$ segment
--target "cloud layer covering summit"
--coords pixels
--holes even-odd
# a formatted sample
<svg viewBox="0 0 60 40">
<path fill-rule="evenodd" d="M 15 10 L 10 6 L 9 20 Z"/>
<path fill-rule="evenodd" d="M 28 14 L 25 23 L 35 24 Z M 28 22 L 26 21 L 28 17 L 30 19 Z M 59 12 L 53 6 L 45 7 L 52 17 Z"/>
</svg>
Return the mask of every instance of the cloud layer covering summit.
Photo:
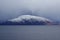
<svg viewBox="0 0 60 40">
<path fill-rule="evenodd" d="M 2 21 L 14 18 L 19 16 L 23 14 L 29 14 L 30 15 L 31 14 L 40 16 L 45 17 L 58 21 L 60 21 L 60 0 L 0 0 L 0 22 L 2 19 Z"/>
</svg>

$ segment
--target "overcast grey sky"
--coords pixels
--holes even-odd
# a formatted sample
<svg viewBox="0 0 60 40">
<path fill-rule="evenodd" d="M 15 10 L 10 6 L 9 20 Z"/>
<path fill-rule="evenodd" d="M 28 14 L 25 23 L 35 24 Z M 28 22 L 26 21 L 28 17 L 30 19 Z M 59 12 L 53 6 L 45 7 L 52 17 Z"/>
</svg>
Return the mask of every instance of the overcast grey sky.
<svg viewBox="0 0 60 40">
<path fill-rule="evenodd" d="M 60 0 L 0 0 L 0 20 L 6 20 L 17 17 L 22 14 L 31 14 L 28 12 L 32 12 L 33 15 L 36 15 L 50 18 L 56 20 L 60 21 Z M 25 12 L 27 13 L 24 13 Z"/>
</svg>

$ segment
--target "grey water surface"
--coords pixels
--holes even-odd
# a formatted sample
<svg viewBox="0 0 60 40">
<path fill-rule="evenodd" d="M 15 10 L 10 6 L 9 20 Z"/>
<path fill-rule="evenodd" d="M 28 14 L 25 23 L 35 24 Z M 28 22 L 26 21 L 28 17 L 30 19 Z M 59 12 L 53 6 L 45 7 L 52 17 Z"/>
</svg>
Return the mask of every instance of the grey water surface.
<svg viewBox="0 0 60 40">
<path fill-rule="evenodd" d="M 0 26 L 0 40 L 60 40 L 60 25 L 41 25 L 43 26 L 39 25 L 41 26 L 35 25 L 27 25 L 29 26 L 25 25 L 26 26 L 14 25 L 13 26 L 11 25 L 9 26 Z"/>
</svg>

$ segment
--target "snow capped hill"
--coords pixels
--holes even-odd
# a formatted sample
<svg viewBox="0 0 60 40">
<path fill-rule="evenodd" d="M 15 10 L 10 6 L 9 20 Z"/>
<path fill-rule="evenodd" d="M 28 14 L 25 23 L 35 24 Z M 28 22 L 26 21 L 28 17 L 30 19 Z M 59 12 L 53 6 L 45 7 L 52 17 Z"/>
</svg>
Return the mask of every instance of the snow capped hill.
<svg viewBox="0 0 60 40">
<path fill-rule="evenodd" d="M 37 16 L 27 15 L 24 15 L 20 16 L 16 18 L 9 20 L 7 21 L 11 23 L 10 24 L 12 23 L 13 24 L 28 24 L 26 25 L 30 24 L 28 25 L 33 24 L 35 24 L 33 25 L 38 24 L 43 24 L 41 25 L 46 24 L 51 24 L 52 22 L 52 21 L 46 18 Z"/>
</svg>

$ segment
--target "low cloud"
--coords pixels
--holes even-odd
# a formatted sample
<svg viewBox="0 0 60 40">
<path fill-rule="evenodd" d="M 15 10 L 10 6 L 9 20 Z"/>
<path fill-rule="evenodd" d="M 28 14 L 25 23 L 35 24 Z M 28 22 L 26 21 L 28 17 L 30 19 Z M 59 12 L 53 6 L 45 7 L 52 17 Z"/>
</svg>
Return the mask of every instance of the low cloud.
<svg viewBox="0 0 60 40">
<path fill-rule="evenodd" d="M 34 15 L 46 17 L 51 19 L 59 21 L 60 19 L 60 10 L 59 12 L 60 8 L 60 0 L 0 0 L 0 20 L 6 20 L 17 17 L 24 14 L 32 15 L 30 14 Z"/>
</svg>

